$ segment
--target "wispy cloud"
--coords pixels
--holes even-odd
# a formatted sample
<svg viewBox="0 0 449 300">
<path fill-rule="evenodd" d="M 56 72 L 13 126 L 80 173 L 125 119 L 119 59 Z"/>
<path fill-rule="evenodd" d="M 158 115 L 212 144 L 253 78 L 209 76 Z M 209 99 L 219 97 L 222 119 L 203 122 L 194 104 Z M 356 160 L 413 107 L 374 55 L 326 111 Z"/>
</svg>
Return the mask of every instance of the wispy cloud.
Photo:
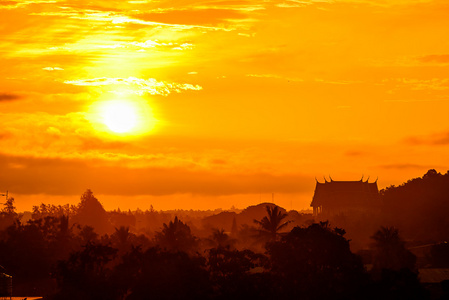
<svg viewBox="0 0 449 300">
<path fill-rule="evenodd" d="M 395 83 L 399 87 L 408 87 L 413 90 L 445 90 L 449 89 L 449 79 L 445 78 L 420 79 L 406 78 L 394 78 L 390 79 L 386 79 L 381 82 L 384 83 Z"/>
<path fill-rule="evenodd" d="M 185 42 L 184 43 L 166 42 L 161 42 L 157 40 L 147 40 L 143 42 L 112 42 L 111 44 L 99 45 L 95 45 L 96 48 L 106 49 L 129 48 L 147 49 L 152 48 L 162 48 L 165 50 L 169 49 L 176 50 L 188 50 L 193 48 L 194 46 L 193 44 Z"/>
<path fill-rule="evenodd" d="M 449 131 L 447 132 L 443 132 L 430 135 L 426 136 L 416 136 L 410 137 L 405 140 L 406 143 L 413 145 L 425 145 L 442 146 L 449 145 Z"/>
<path fill-rule="evenodd" d="M 173 92 L 179 93 L 183 91 L 192 90 L 202 90 L 202 86 L 185 83 L 178 83 L 162 81 L 158 81 L 154 78 L 144 79 L 134 77 L 122 78 L 108 78 L 105 77 L 101 78 L 86 79 L 74 80 L 68 80 L 63 82 L 66 84 L 81 86 L 95 86 L 118 85 L 124 85 L 132 87 L 128 92 L 137 94 L 142 95 L 146 93 L 153 95 L 157 95 L 155 94 L 166 96 Z"/>
<path fill-rule="evenodd" d="M 164 13 L 176 11 L 187 11 L 210 10 L 228 10 L 235 11 L 250 12 L 262 10 L 266 10 L 266 1 L 263 3 L 255 1 L 207 1 L 200 3 L 190 2 L 176 3 L 176 8 L 171 1 L 160 1 L 157 7 L 146 9 L 146 12 L 153 13 Z M 152 0 L 146 1 L 128 1 L 131 3 L 139 5 L 146 4 L 152 4 L 155 2 Z"/>
<path fill-rule="evenodd" d="M 44 158 L 11 156 L 0 154 L 0 162 L 4 167 L 5 172 L 0 172 L 0 179 L 5 186 L 14 187 L 14 191 L 21 194 L 38 193 L 57 194 L 61 195 L 68 194 L 77 194 L 88 186 L 105 194 L 148 195 L 166 195 L 182 193 L 188 193 L 206 195 L 223 195 L 257 193 L 270 193 L 274 191 L 280 193 L 294 193 L 307 191 L 312 179 L 302 174 L 294 174 L 276 175 L 259 172 L 248 174 L 236 171 L 229 175 L 206 170 L 191 170 L 184 168 L 167 168 L 149 167 L 134 169 L 123 166 L 117 166 L 99 165 L 96 160 L 64 160 L 57 158 Z M 27 172 L 22 172 L 25 167 Z"/>
<path fill-rule="evenodd" d="M 52 0 L 22 0 L 20 1 L 0 1 L 0 9 L 14 9 L 33 4 L 54 4 L 62 1 Z"/>
<path fill-rule="evenodd" d="M 442 55 L 429 55 L 418 57 L 418 61 L 425 63 L 432 63 L 445 64 L 449 64 L 449 54 L 444 54 Z"/>
<path fill-rule="evenodd" d="M 304 80 L 300 78 L 288 77 L 275 74 L 248 74 L 245 76 L 249 77 L 264 78 L 270 78 L 286 80 L 288 81 L 303 82 Z"/>
<path fill-rule="evenodd" d="M 148 21 L 132 17 L 122 12 L 81 9 L 69 8 L 65 7 L 63 10 L 57 11 L 51 11 L 32 13 L 29 15 L 48 16 L 58 16 L 73 19 L 77 19 L 94 21 L 111 23 L 116 25 L 121 24 L 134 24 L 148 26 L 171 28 L 173 30 L 186 30 L 197 29 L 213 31 L 221 30 L 226 31 L 234 30 L 230 28 L 199 25 L 190 25 L 160 22 Z"/>
<path fill-rule="evenodd" d="M 383 169 L 422 169 L 435 168 L 435 166 L 427 166 L 418 164 L 408 163 L 398 163 L 396 164 L 392 164 L 382 165 L 378 166 Z"/>
<path fill-rule="evenodd" d="M 44 69 L 42 70 L 51 71 L 60 71 L 65 69 L 58 67 L 45 67 L 41 69 Z"/>
<path fill-rule="evenodd" d="M 282 8 L 294 8 L 303 7 L 314 4 L 325 3 L 333 3 L 337 1 L 331 0 L 286 0 L 288 1 L 283 1 L 279 3 L 276 3 L 275 6 Z"/>
<path fill-rule="evenodd" d="M 0 93 L 0 102 L 16 100 L 21 98 L 21 96 L 17 95 L 18 94 L 4 93 Z"/>
<path fill-rule="evenodd" d="M 360 83 L 360 81 L 346 80 L 336 80 L 326 79 L 316 78 L 310 81 L 311 80 L 306 80 L 301 78 L 285 76 L 284 75 L 272 74 L 247 74 L 246 77 L 267 78 L 280 79 L 295 82 L 311 82 L 329 84 L 342 85 L 346 85 L 351 84 Z"/>
</svg>

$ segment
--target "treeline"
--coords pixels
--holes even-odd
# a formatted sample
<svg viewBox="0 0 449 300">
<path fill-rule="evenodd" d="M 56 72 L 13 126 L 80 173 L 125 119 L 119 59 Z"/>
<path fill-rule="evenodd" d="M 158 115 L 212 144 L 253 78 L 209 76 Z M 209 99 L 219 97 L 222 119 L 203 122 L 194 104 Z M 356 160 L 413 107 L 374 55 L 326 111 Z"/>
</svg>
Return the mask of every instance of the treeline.
<svg viewBox="0 0 449 300">
<path fill-rule="evenodd" d="M 449 170 L 444 175 L 431 168 L 423 177 L 411 179 L 399 186 L 391 186 L 381 191 L 382 207 L 382 212 L 385 222 L 400 228 L 403 233 L 409 240 L 429 242 L 449 240 Z"/>
<path fill-rule="evenodd" d="M 239 212 L 204 212 L 180 213 L 180 217 L 151 209 L 146 211 L 106 211 L 90 190 L 82 194 L 79 205 L 68 206 L 42 205 L 34 207 L 32 214 L 26 215 L 16 213 L 13 198 L 8 199 L 0 213 L 0 264 L 5 272 L 13 276 L 15 295 L 44 296 L 48 299 L 238 299 L 299 299 L 425 299 L 430 296 L 419 281 L 417 258 L 406 248 L 425 243 L 433 244 L 426 255 L 426 267 L 449 267 L 449 245 L 443 242 L 448 239 L 449 172 L 444 175 L 430 169 L 422 178 L 413 179 L 397 187 L 392 186 L 381 191 L 381 204 L 378 210 L 347 216 L 335 216 L 329 221 L 313 220 L 312 216 L 292 211 L 288 212 L 274 204 L 258 205 Z M 399 229 L 405 241 L 399 236 Z"/>
<path fill-rule="evenodd" d="M 201 299 L 420 299 L 425 299 L 429 296 L 418 280 L 415 264 L 415 258 L 405 247 L 395 228 L 381 228 L 372 237 L 372 265 L 368 268 L 359 256 L 350 251 L 349 241 L 345 237 L 345 230 L 333 227 L 328 222 L 312 223 L 301 226 L 294 226 L 285 211 L 274 205 L 265 206 L 265 216 L 254 222 L 254 230 L 242 236 L 242 228 L 234 233 L 219 229 L 212 229 L 207 237 L 202 238 L 195 236 L 189 226 L 177 217 L 164 224 L 151 238 L 145 234 L 134 233 L 126 226 L 115 228 L 112 234 L 98 234 L 95 228 L 88 225 L 70 224 L 69 218 L 77 218 L 84 209 L 98 212 L 101 205 L 89 190 L 81 198 L 80 204 L 69 217 L 64 214 L 52 216 L 35 214 L 31 220 L 23 224 L 12 208 L 2 210 L 2 217 L 14 217 L 14 223 L 0 232 L 0 263 L 14 278 L 14 290 L 17 295 L 44 295 L 46 299 Z M 260 251 L 246 248 L 243 238 L 261 246 Z"/>
</svg>

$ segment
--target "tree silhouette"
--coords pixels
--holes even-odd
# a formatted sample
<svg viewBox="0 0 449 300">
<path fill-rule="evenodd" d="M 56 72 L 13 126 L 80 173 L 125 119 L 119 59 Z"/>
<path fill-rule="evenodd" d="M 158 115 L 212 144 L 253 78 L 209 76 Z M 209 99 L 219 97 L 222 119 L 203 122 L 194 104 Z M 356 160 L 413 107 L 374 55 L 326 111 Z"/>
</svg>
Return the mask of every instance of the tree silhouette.
<svg viewBox="0 0 449 300">
<path fill-rule="evenodd" d="M 374 241 L 372 246 L 374 253 L 373 270 L 379 270 L 386 269 L 398 271 L 403 268 L 407 268 L 414 271 L 416 261 L 416 257 L 411 252 L 405 248 L 405 244 L 399 236 L 399 230 L 393 227 L 382 227 L 371 237 Z"/>
<path fill-rule="evenodd" d="M 440 174 L 436 170 L 432 169 L 421 177 L 412 179 L 398 186 L 392 186 L 380 191 L 383 208 L 383 218 L 387 222 L 401 229 L 401 234 L 408 240 L 429 240 L 437 241 L 446 240 L 449 235 L 449 219 L 446 214 L 449 210 L 449 201 L 447 201 L 449 193 L 449 170 L 444 174 Z"/>
<path fill-rule="evenodd" d="M 118 286 L 123 286 L 122 290 L 126 290 L 127 294 L 126 300 L 155 299 L 167 300 L 172 299 L 210 299 L 211 291 L 209 280 L 209 274 L 205 266 L 206 262 L 203 257 L 196 255 L 190 255 L 181 251 L 176 252 L 163 250 L 157 247 L 150 248 L 143 253 L 139 247 L 133 249 L 123 257 L 121 264 L 116 267 L 116 282 Z"/>
<path fill-rule="evenodd" d="M 4 202 L 4 207 L 1 212 L 3 214 L 15 216 L 17 215 L 16 210 L 15 212 L 16 208 L 14 205 L 15 199 L 12 197 L 8 197 L 5 203 Z"/>
<path fill-rule="evenodd" d="M 271 206 L 267 205 L 266 208 L 267 212 L 267 216 L 263 217 L 261 221 L 255 220 L 253 221 L 260 226 L 262 235 L 267 235 L 271 241 L 277 240 L 276 239 L 279 231 L 283 228 L 287 226 L 291 221 L 282 222 L 288 215 L 280 210 L 278 206 Z"/>
<path fill-rule="evenodd" d="M 126 244 L 130 236 L 129 227 L 121 226 L 117 229 L 116 227 L 115 229 L 115 233 L 121 245 L 122 244 Z"/>
<path fill-rule="evenodd" d="M 120 299 L 122 298 L 119 292 L 118 287 L 111 279 L 111 270 L 108 266 L 108 263 L 113 260 L 117 252 L 117 250 L 109 246 L 97 244 L 87 243 L 82 251 L 72 253 L 68 260 L 59 262 L 57 269 L 56 277 L 58 284 L 59 290 L 53 299 L 89 299 L 93 300 L 102 299 Z"/>
<path fill-rule="evenodd" d="M 100 234 L 110 233 L 113 229 L 112 225 L 109 223 L 109 219 L 107 213 L 101 204 L 90 189 L 87 189 L 81 196 L 76 215 L 73 218 L 73 222 L 79 224 L 86 225 L 94 227 L 96 231 Z"/>
<path fill-rule="evenodd" d="M 93 227 L 89 226 L 86 225 L 81 228 L 79 233 L 78 234 L 79 237 L 81 241 L 81 245 L 85 245 L 89 243 L 91 243 L 97 240 L 98 239 L 98 235 L 95 231 Z"/>
<path fill-rule="evenodd" d="M 349 241 L 344 238 L 341 230 L 331 229 L 327 222 L 313 224 L 306 228 L 296 227 L 278 241 L 267 244 L 267 250 L 270 257 L 270 268 L 274 278 L 274 283 L 280 294 L 277 298 L 298 299 L 353 299 L 351 294 L 361 292 L 367 279 L 361 259 L 350 251 Z"/>
<path fill-rule="evenodd" d="M 155 240 L 161 247 L 171 251 L 184 251 L 188 252 L 194 249 L 197 243 L 196 239 L 191 233 L 190 227 L 175 217 L 174 221 L 170 221 L 168 225 L 165 223 L 163 224 L 163 228 L 161 232 L 155 232 Z"/>
<path fill-rule="evenodd" d="M 236 241 L 235 239 L 231 239 L 224 229 L 213 229 L 212 235 L 206 240 L 215 248 L 229 248 L 234 245 Z"/>
<path fill-rule="evenodd" d="M 0 229 L 3 229 L 14 224 L 15 220 L 18 218 L 18 214 L 15 212 L 16 208 L 14 205 L 14 198 L 10 197 L 9 197 L 4 204 L 4 208 L 0 210 Z"/>
<path fill-rule="evenodd" d="M 111 235 L 111 239 L 112 239 L 114 245 L 118 248 L 120 252 L 124 252 L 129 250 L 131 245 L 131 241 L 130 241 L 133 234 L 130 233 L 129 228 L 130 227 L 120 226 L 119 228 L 115 228 L 115 232 Z"/>
<path fill-rule="evenodd" d="M 263 272 L 263 267 L 266 263 L 268 259 L 265 255 L 255 253 L 249 250 L 232 250 L 223 247 L 219 248 L 214 248 L 207 250 L 207 264 L 213 286 L 216 293 L 214 299 L 275 299 L 269 292 L 270 285 L 268 273 Z"/>
</svg>

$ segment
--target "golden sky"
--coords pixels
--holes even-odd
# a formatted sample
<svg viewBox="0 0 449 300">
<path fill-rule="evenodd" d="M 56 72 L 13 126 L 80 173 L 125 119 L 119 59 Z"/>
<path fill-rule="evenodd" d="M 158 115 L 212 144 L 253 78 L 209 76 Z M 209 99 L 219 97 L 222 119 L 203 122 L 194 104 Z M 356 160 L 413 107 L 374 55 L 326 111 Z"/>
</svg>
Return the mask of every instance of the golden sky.
<svg viewBox="0 0 449 300">
<path fill-rule="evenodd" d="M 287 208 L 304 209 L 310 205 L 316 177 L 321 180 L 330 174 L 334 180 L 357 180 L 363 176 L 379 177 L 380 188 L 421 176 L 431 167 L 443 173 L 449 168 L 449 2 L 445 0 L 365 0 L 151 1 L 147 0 L 125 1 L 0 0 L 0 167 L 0 191 L 10 190 L 20 211 L 40 203 L 76 203 L 85 188 L 91 188 L 107 208 L 148 208 L 151 204 L 157 209 L 190 208 L 196 209 L 240 207 L 271 200 L 273 192 L 276 203 Z"/>
</svg>

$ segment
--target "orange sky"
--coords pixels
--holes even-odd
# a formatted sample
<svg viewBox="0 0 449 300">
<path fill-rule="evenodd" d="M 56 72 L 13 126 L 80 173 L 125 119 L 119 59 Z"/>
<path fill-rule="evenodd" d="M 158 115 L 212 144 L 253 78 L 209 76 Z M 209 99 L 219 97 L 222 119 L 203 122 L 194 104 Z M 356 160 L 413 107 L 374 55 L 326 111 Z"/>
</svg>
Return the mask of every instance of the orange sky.
<svg viewBox="0 0 449 300">
<path fill-rule="evenodd" d="M 449 3 L 445 0 L 368 0 L 148 1 L 122 1 L 0 0 L 0 143 L 0 191 L 10 190 L 19 210 L 26 210 L 39 203 L 76 203 L 85 188 L 91 188 L 107 208 L 147 208 L 152 204 L 156 209 L 191 208 L 196 209 L 242 207 L 270 200 L 274 192 L 276 203 L 287 208 L 304 209 L 310 205 L 316 178 L 331 175 L 334 180 L 358 180 L 363 175 L 378 178 L 380 188 L 421 176 L 431 167 L 443 172 L 449 169 Z M 113 101 L 133 104 L 135 126 L 128 132 L 116 133 L 103 121 Z"/>
</svg>

